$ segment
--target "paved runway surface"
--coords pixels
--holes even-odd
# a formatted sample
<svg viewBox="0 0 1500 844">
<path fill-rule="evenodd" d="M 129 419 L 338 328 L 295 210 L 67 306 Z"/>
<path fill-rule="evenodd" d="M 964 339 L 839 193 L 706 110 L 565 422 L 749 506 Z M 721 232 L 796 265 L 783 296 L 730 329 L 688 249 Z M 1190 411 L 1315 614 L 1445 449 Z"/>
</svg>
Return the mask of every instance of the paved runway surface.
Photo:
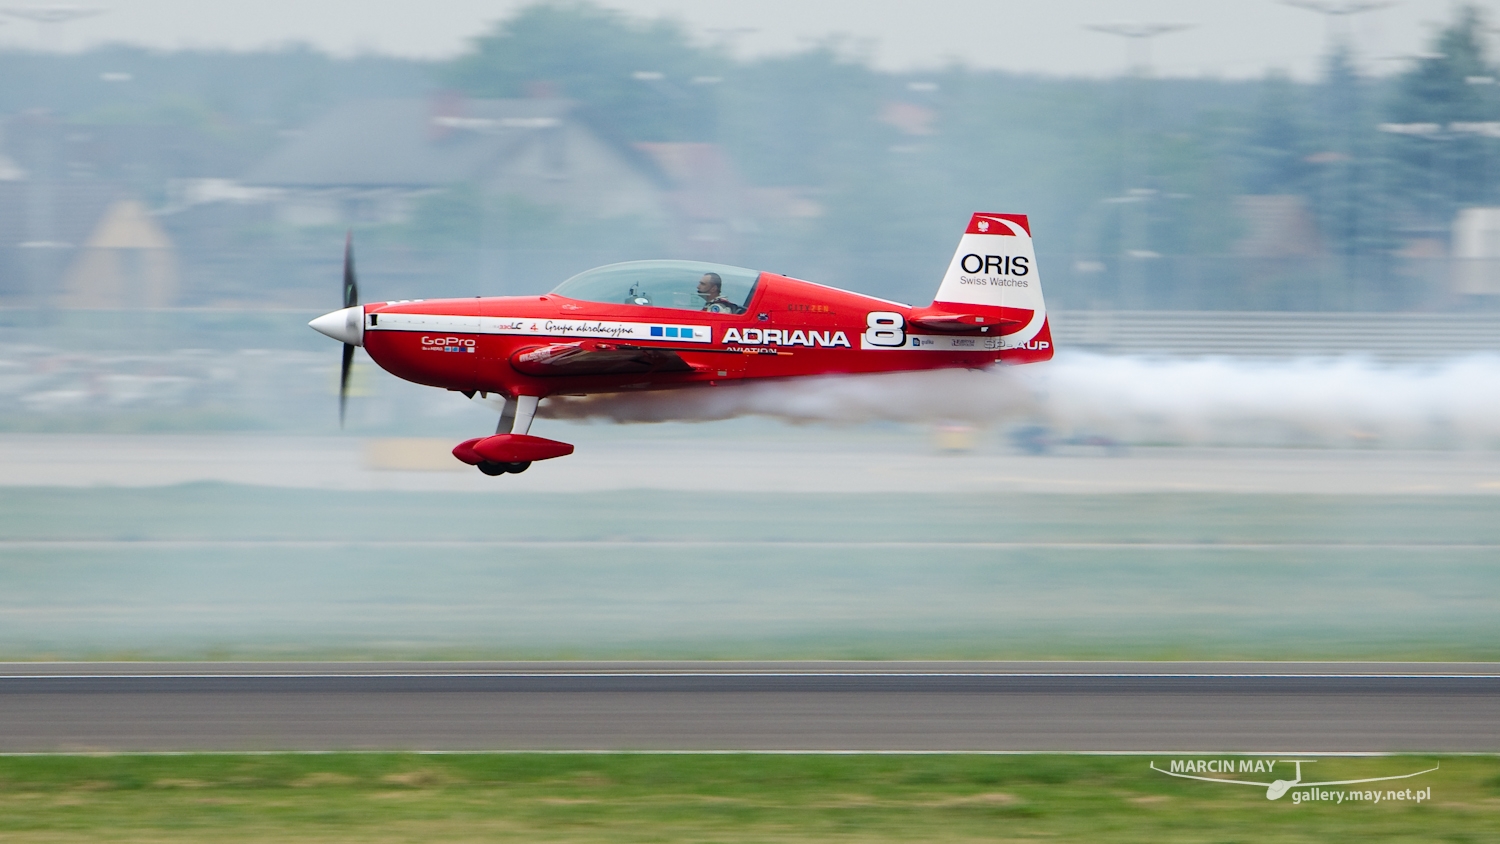
<svg viewBox="0 0 1500 844">
<path fill-rule="evenodd" d="M 1329 752 L 1366 751 L 1500 751 L 1500 664 L 1116 663 L 676 663 L 0 664 L 0 751 L 371 749 L 484 750 L 997 750 Z"/>
<path fill-rule="evenodd" d="M 0 434 L 0 486 L 156 486 L 204 481 L 292 488 L 538 492 L 635 489 L 813 493 L 894 492 L 1118 493 L 1181 492 L 1500 495 L 1500 455 L 1495 452 L 1233 448 L 1134 448 L 1121 457 L 1090 448 L 1046 457 L 982 450 L 957 457 L 937 452 L 925 438 L 819 429 L 785 430 L 743 438 L 721 429 L 718 439 L 693 426 L 634 427 L 629 435 L 603 426 L 574 425 L 547 434 L 579 445 L 577 459 L 555 461 L 523 475 L 488 478 L 452 460 L 449 440 L 407 440 L 433 471 L 388 471 L 370 464 L 370 449 L 381 443 L 356 438 L 228 435 L 117 435 Z M 735 447 L 726 450 L 723 437 L 731 437 Z"/>
</svg>

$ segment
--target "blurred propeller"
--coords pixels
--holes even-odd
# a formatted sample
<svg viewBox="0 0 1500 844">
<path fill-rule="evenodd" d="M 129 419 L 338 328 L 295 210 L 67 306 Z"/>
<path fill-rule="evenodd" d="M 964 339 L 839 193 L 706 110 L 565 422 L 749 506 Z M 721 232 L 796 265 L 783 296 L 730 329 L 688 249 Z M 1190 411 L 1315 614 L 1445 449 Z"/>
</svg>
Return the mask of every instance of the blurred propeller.
<svg viewBox="0 0 1500 844">
<path fill-rule="evenodd" d="M 359 304 L 359 299 L 352 252 L 352 230 L 346 234 L 346 244 L 343 273 L 343 307 L 348 308 Z"/>
<path fill-rule="evenodd" d="M 346 245 L 343 272 L 343 307 L 348 308 L 359 305 L 359 298 L 352 251 L 352 230 L 346 236 Z M 345 342 L 343 346 L 339 391 L 339 415 L 341 428 L 344 426 L 349 378 L 355 351 L 355 345 Z"/>
</svg>

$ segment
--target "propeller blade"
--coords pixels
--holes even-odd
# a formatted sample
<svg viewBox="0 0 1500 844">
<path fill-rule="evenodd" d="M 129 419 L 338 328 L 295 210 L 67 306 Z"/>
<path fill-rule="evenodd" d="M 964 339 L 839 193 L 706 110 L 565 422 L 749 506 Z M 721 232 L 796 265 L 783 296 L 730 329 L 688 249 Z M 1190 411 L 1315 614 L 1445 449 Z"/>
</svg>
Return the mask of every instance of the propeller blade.
<svg viewBox="0 0 1500 844">
<path fill-rule="evenodd" d="M 346 236 L 346 247 L 344 259 L 343 282 L 343 303 L 345 308 L 352 307 L 359 304 L 359 298 L 352 249 L 352 230 Z"/>
<path fill-rule="evenodd" d="M 346 235 L 346 245 L 343 272 L 343 302 L 345 309 L 359 305 L 359 299 L 352 248 L 352 229 Z M 339 408 L 340 428 L 344 427 L 346 411 L 349 378 L 355 351 L 355 345 L 346 343 L 343 347 L 339 392 Z"/>
<path fill-rule="evenodd" d="M 339 392 L 339 415 L 341 429 L 344 425 L 349 378 L 356 346 L 344 343 L 343 350 Z"/>
</svg>

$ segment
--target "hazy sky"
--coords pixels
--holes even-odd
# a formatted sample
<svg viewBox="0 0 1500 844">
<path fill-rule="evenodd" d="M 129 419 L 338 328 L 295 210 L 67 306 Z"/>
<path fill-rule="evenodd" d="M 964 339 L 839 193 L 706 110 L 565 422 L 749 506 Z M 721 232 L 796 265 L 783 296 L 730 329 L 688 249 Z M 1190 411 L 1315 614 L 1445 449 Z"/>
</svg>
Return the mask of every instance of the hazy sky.
<svg viewBox="0 0 1500 844">
<path fill-rule="evenodd" d="M 932 67 L 956 58 L 972 66 L 1062 75 L 1110 75 L 1127 66 L 1124 40 L 1084 29 L 1090 23 L 1163 22 L 1193 24 L 1194 29 L 1161 37 L 1152 50 L 1157 74 L 1180 76 L 1257 76 L 1274 67 L 1306 78 L 1314 73 L 1328 34 L 1322 16 L 1271 0 L 603 0 L 602 4 L 640 15 L 676 17 L 705 42 L 730 39 L 740 56 L 787 52 L 835 35 L 848 37 L 882 67 L 897 69 Z M 10 20 L 0 27 L 0 44 L 75 51 L 107 40 L 166 48 L 183 47 L 253 49 L 297 40 L 340 54 L 362 51 L 445 58 L 463 50 L 468 40 L 529 0 L 69 0 L 69 4 L 103 9 L 103 15 L 45 28 L 28 21 Z M 1452 17 L 1453 0 L 1405 0 L 1385 9 L 1355 17 L 1349 29 L 1368 70 L 1385 74 L 1426 45 L 1436 23 Z M 5 0 L 0 6 L 46 6 L 55 0 Z M 1478 3 L 1489 12 L 1500 11 L 1500 0 Z"/>
</svg>

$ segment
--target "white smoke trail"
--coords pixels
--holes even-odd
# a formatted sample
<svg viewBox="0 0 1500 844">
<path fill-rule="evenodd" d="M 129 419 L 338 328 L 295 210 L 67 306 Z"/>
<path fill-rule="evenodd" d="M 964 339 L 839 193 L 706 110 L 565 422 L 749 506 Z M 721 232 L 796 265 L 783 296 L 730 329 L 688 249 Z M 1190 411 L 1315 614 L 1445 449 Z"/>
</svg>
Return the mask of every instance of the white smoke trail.
<svg viewBox="0 0 1500 844">
<path fill-rule="evenodd" d="M 1383 365 L 1361 358 L 1330 358 L 1275 361 L 1215 358 L 1197 359 L 1155 359 L 1077 354 L 1059 358 L 1050 370 L 1026 373 L 1026 382 L 1042 395 L 1048 418 L 1059 427 L 1101 432 L 1126 441 L 1205 444 L 1326 445 L 1382 445 L 1412 447 L 1491 447 L 1500 443 L 1500 357 L 1485 354 L 1428 364 Z"/>
<path fill-rule="evenodd" d="M 769 416 L 797 423 L 816 422 L 852 424 L 874 421 L 925 422 L 947 420 L 986 424 L 1035 411 L 1033 390 L 1017 379 L 1013 369 L 983 371 L 947 370 L 850 376 L 826 376 L 762 382 L 745 382 L 708 388 L 640 393 L 609 394 L 580 398 L 555 397 L 547 401 L 544 414 L 550 418 L 593 418 L 621 422 L 706 421 L 753 415 Z"/>
<path fill-rule="evenodd" d="M 733 385 L 704 389 L 549 400 L 546 415 L 555 418 L 595 418 L 623 422 L 716 420 L 748 415 L 770 416 L 796 422 L 858 423 L 877 420 L 920 422 L 954 421 L 989 427 L 1025 421 L 1045 424 L 1062 435 L 1093 434 L 1133 443 L 1427 447 L 1500 447 L 1500 356 L 1481 355 L 1428 364 L 1384 365 L 1360 358 L 1323 358 L 1274 361 L 1218 358 L 1149 358 L 1070 353 L 1044 364 L 976 372 L 957 370 L 860 376 L 835 376 Z"/>
</svg>

